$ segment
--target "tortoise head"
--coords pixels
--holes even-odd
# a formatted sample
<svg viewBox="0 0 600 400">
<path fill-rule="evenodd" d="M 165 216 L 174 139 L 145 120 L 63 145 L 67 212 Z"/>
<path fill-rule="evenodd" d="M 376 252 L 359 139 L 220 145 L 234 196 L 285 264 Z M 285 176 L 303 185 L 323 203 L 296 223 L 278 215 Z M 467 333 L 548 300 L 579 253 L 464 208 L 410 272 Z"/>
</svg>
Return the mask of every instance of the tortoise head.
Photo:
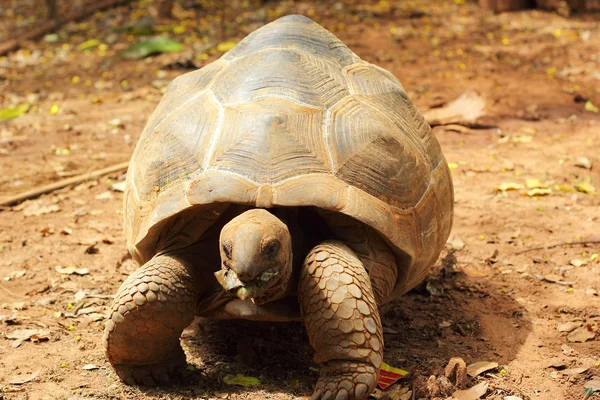
<svg viewBox="0 0 600 400">
<path fill-rule="evenodd" d="M 249 299 L 256 304 L 263 304 L 281 298 L 284 294 L 292 269 L 292 256 L 291 237 L 287 226 L 279 219 L 268 211 L 261 209 L 253 209 L 245 212 L 230 221 L 222 228 L 219 241 L 221 260 L 221 269 L 214 274 L 225 291 L 232 293 L 242 300 Z"/>
</svg>

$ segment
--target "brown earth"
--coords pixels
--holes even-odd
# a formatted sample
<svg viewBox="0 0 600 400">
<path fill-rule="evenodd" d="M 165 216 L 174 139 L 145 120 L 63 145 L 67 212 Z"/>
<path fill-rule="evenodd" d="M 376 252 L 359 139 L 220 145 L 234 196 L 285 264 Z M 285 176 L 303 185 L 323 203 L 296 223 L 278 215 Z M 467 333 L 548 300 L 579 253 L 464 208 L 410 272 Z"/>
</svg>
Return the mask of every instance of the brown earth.
<svg viewBox="0 0 600 400">
<path fill-rule="evenodd" d="M 240 1 L 241 10 L 224 14 L 233 21 L 221 29 L 217 1 L 192 10 L 175 9 L 178 19 L 158 25 L 186 44 L 184 52 L 127 62 L 112 57 L 137 37 L 116 29 L 146 16 L 147 1 L 101 13 L 82 23 L 65 25 L 56 42 L 40 41 L 0 60 L 0 107 L 31 102 L 29 113 L 0 125 L 0 196 L 9 196 L 37 186 L 127 160 L 167 81 L 184 71 L 169 68 L 176 61 L 203 65 L 221 56 L 213 47 L 225 37 L 236 41 L 260 25 L 285 14 L 300 13 L 311 16 L 331 30 L 364 59 L 388 69 L 396 75 L 422 111 L 449 102 L 468 89 L 478 92 L 486 101 L 485 115 L 468 129 L 434 128 L 452 168 L 456 198 L 453 237 L 462 237 L 464 248 L 454 239 L 443 252 L 428 283 L 382 309 L 386 343 L 385 362 L 412 372 L 399 385 L 412 387 L 416 398 L 436 397 L 426 379 L 440 373 L 451 357 L 461 357 L 467 362 L 496 361 L 499 367 L 470 380 L 469 387 L 481 380 L 490 383 L 485 399 L 502 399 L 510 394 L 525 399 L 582 399 L 586 383 L 600 375 L 600 263 L 600 197 L 573 189 L 578 182 L 600 189 L 600 114 L 592 110 L 600 104 L 600 15 L 561 16 L 537 11 L 495 15 L 483 13 L 474 3 L 442 2 L 266 2 L 259 10 Z M 0 399 L 160 398 L 292 399 L 309 397 L 318 375 L 302 324 L 196 321 L 182 339 L 194 370 L 174 387 L 157 389 L 127 387 L 118 380 L 104 356 L 100 342 L 105 313 L 120 283 L 137 267 L 126 253 L 121 218 L 122 194 L 110 188 L 125 177 L 120 173 L 57 191 L 0 211 L 0 334 Z M 536 179 L 553 190 L 546 196 L 527 196 L 528 187 L 502 192 L 495 188 L 506 183 L 526 184 L 526 179 Z M 259 378 L 262 384 L 248 388 L 225 384 L 224 376 L 238 373 Z M 569 321 L 590 339 L 579 343 L 557 328 Z M 18 346 L 11 335 L 22 329 L 41 330 Z M 94 37 L 107 45 L 81 51 L 76 46 Z M 84 275 L 58 273 L 56 266 L 88 269 Z M 35 372 L 36 378 L 22 385 L 10 383 Z M 591 169 L 576 166 L 582 156 L 592 163 Z M 390 391 L 376 393 L 377 398 L 389 398 Z M 99 369 L 82 370 L 87 363 Z"/>
</svg>

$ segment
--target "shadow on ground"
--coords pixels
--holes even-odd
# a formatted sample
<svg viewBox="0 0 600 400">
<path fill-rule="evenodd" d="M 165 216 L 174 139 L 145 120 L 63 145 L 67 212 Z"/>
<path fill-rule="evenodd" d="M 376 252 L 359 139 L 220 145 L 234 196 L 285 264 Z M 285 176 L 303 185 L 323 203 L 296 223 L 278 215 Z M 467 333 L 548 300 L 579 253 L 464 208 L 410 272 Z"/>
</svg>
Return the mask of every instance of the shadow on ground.
<svg viewBox="0 0 600 400">
<path fill-rule="evenodd" d="M 431 283 L 438 289 L 443 287 L 444 295 L 432 296 L 423 286 L 399 299 L 383 306 L 381 310 L 385 334 L 385 361 L 393 366 L 409 370 L 412 374 L 405 379 L 415 388 L 418 396 L 426 396 L 426 380 L 431 374 L 440 375 L 451 357 L 461 357 L 468 363 L 492 359 L 502 365 L 514 359 L 532 328 L 523 307 L 509 296 L 506 289 L 489 280 L 473 279 L 453 271 L 452 265 L 446 265 Z M 278 393 L 296 396 L 309 396 L 318 378 L 318 367 L 312 360 L 313 353 L 302 323 L 270 323 L 247 321 L 213 321 L 197 319 L 183 337 L 189 362 L 197 368 L 175 388 L 145 391 L 149 395 L 157 394 L 192 395 L 211 398 L 244 393 L 260 397 L 259 392 L 270 398 L 277 398 Z M 258 378 L 261 382 L 259 386 L 246 388 L 227 385 L 222 380 L 228 374 L 241 374 Z"/>
</svg>

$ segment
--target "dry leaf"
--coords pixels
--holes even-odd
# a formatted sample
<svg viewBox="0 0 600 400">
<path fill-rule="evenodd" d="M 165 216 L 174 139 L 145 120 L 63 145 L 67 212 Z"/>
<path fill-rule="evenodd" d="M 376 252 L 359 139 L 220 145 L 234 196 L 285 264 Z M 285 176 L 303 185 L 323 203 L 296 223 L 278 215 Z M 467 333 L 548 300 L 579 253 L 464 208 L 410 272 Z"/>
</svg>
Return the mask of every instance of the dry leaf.
<svg viewBox="0 0 600 400">
<path fill-rule="evenodd" d="M 496 187 L 495 190 L 503 192 L 511 190 L 518 190 L 523 189 L 523 185 L 517 183 L 511 182 L 507 182 L 509 183 L 503 183 Z"/>
<path fill-rule="evenodd" d="M 24 341 L 29 340 L 36 342 L 48 340 L 50 332 L 48 330 L 32 329 L 20 329 L 5 333 L 5 338 L 13 340 L 10 347 L 16 348 L 20 346 Z"/>
<path fill-rule="evenodd" d="M 596 190 L 594 186 L 586 182 L 581 182 L 574 185 L 575 189 L 576 189 L 580 192 L 581 192 L 588 194 L 594 194 Z"/>
<path fill-rule="evenodd" d="M 32 381 L 38 376 L 42 369 L 38 369 L 38 370 L 30 374 L 20 375 L 14 376 L 9 379 L 9 383 L 15 385 L 21 385 Z"/>
<path fill-rule="evenodd" d="M 242 374 L 230 375 L 225 376 L 223 380 L 226 384 L 231 385 L 237 385 L 247 387 L 256 386 L 261 384 L 260 380 L 254 377 L 248 376 Z"/>
<path fill-rule="evenodd" d="M 26 206 L 23 210 L 24 216 L 28 217 L 29 216 L 38 216 L 51 213 L 60 211 L 61 210 L 59 206 L 55 204 L 44 206 L 37 202 L 32 202 Z"/>
<path fill-rule="evenodd" d="M 557 330 L 560 332 L 571 332 L 576 329 L 582 325 L 582 323 L 577 321 L 573 321 L 569 322 L 558 325 Z"/>
<path fill-rule="evenodd" d="M 585 372 L 590 368 L 574 368 L 570 369 L 567 369 L 559 371 L 561 373 L 564 375 L 577 375 Z"/>
<path fill-rule="evenodd" d="M 442 125 L 460 123 L 471 122 L 475 121 L 484 115 L 485 103 L 484 99 L 476 93 L 472 91 L 467 91 L 453 101 L 442 107 L 431 109 L 423 113 L 426 120 L 430 125 Z"/>
<path fill-rule="evenodd" d="M 562 344 L 561 347 L 561 349 L 563 353 L 564 354 L 570 356 L 568 355 L 573 355 L 577 354 L 577 351 L 573 348 L 569 346 L 566 344 Z"/>
<path fill-rule="evenodd" d="M 480 361 L 482 362 L 477 362 L 469 365 L 468 367 L 467 365 L 467 374 L 471 376 L 472 377 L 474 377 L 486 371 L 497 368 L 499 363 L 487 361 Z"/>
<path fill-rule="evenodd" d="M 451 247 L 454 250 L 462 250 L 465 246 L 465 244 L 461 237 L 457 234 L 452 238 L 452 239 L 447 242 Z"/>
<path fill-rule="evenodd" d="M 577 159 L 575 163 L 575 166 L 586 169 L 591 169 L 592 167 L 592 162 L 586 157 L 581 157 Z"/>
<path fill-rule="evenodd" d="M 87 275 L 90 271 L 86 268 L 77 268 L 72 266 L 68 267 L 66 267 L 56 266 L 55 269 L 58 273 L 62 274 L 73 275 L 71 274 L 82 275 Z"/>
<path fill-rule="evenodd" d="M 589 331 L 586 327 L 582 327 L 575 330 L 567 336 L 567 340 L 570 342 L 582 343 L 592 339 L 595 337 L 595 332 L 591 331 Z"/>
<path fill-rule="evenodd" d="M 527 188 L 531 189 L 542 188 L 547 188 L 548 186 L 540 181 L 539 179 L 535 178 L 527 178 L 526 180 L 526 184 Z"/>
<path fill-rule="evenodd" d="M 237 43 L 233 41 L 228 41 L 220 43 L 216 46 L 217 51 L 222 52 L 226 52 L 232 49 L 236 46 Z"/>
<path fill-rule="evenodd" d="M 466 390 L 459 390 L 454 392 L 452 396 L 458 400 L 477 400 L 487 392 L 488 386 L 488 382 L 482 382 Z"/>
<path fill-rule="evenodd" d="M 539 196 L 543 196 L 552 194 L 552 189 L 548 188 L 535 188 L 528 191 L 526 192 L 527 196 L 532 197 Z"/>
</svg>

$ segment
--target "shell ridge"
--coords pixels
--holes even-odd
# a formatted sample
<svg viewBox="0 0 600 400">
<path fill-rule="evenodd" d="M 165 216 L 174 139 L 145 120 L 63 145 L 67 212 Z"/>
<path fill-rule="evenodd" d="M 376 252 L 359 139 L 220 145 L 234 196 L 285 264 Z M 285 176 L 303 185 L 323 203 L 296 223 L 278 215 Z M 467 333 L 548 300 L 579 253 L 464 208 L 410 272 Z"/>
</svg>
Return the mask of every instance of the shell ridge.
<svg viewBox="0 0 600 400">
<path fill-rule="evenodd" d="M 335 168 L 332 151 L 331 144 L 331 140 L 330 136 L 329 125 L 331 118 L 331 107 L 325 111 L 322 126 L 323 132 L 323 136 L 327 152 L 332 174 L 335 175 Z"/>
<path fill-rule="evenodd" d="M 409 129 L 405 130 L 401 130 L 398 126 L 398 128 L 401 132 L 407 134 L 412 138 L 414 143 L 420 148 L 419 156 L 424 157 L 429 166 L 431 164 L 431 160 L 424 143 L 422 138 L 415 132 Z M 367 96 L 357 95 L 352 95 L 360 104 L 371 108 L 390 122 L 393 126 L 397 126 L 393 119 L 389 117 L 386 113 L 374 104 L 370 102 Z M 408 122 L 404 118 L 403 119 L 404 122 Z M 406 124 L 409 126 L 412 124 Z"/>
<path fill-rule="evenodd" d="M 250 53 L 235 57 L 230 57 L 228 61 L 230 62 L 234 62 L 251 55 L 273 51 L 291 51 L 304 54 L 309 56 L 331 64 L 336 67 L 340 66 L 341 64 L 328 59 L 326 59 L 318 55 L 319 54 L 312 53 L 301 48 L 293 46 L 279 46 L 275 47 L 269 47 L 261 49 L 258 49 Z"/>
<path fill-rule="evenodd" d="M 266 94 L 262 95 L 252 98 L 251 102 L 258 102 L 265 99 L 281 99 L 289 101 L 301 106 L 309 108 L 316 110 L 322 110 L 326 107 L 318 107 L 313 104 L 311 104 L 299 101 L 299 100 L 283 94 Z M 249 102 L 244 100 L 229 102 L 222 104 L 224 107 L 231 108 L 244 104 L 248 104 Z"/>
<path fill-rule="evenodd" d="M 197 93 L 193 95 L 187 100 L 183 102 L 176 107 L 169 111 L 165 117 L 153 128 L 155 133 L 171 115 L 186 105 L 196 100 L 210 90 L 213 84 L 216 80 L 223 72 L 226 68 L 229 63 L 225 61 L 222 61 L 227 64 L 216 73 L 214 75 L 209 81 L 206 86 Z"/>
<path fill-rule="evenodd" d="M 204 155 L 204 158 L 201 164 L 203 170 L 207 169 L 213 156 L 214 151 L 219 139 L 221 138 L 223 126 L 224 114 L 224 108 L 223 106 L 214 95 L 212 91 L 209 92 L 218 108 L 218 121 L 215 130 L 211 136 L 209 142 L 207 149 Z"/>
</svg>

